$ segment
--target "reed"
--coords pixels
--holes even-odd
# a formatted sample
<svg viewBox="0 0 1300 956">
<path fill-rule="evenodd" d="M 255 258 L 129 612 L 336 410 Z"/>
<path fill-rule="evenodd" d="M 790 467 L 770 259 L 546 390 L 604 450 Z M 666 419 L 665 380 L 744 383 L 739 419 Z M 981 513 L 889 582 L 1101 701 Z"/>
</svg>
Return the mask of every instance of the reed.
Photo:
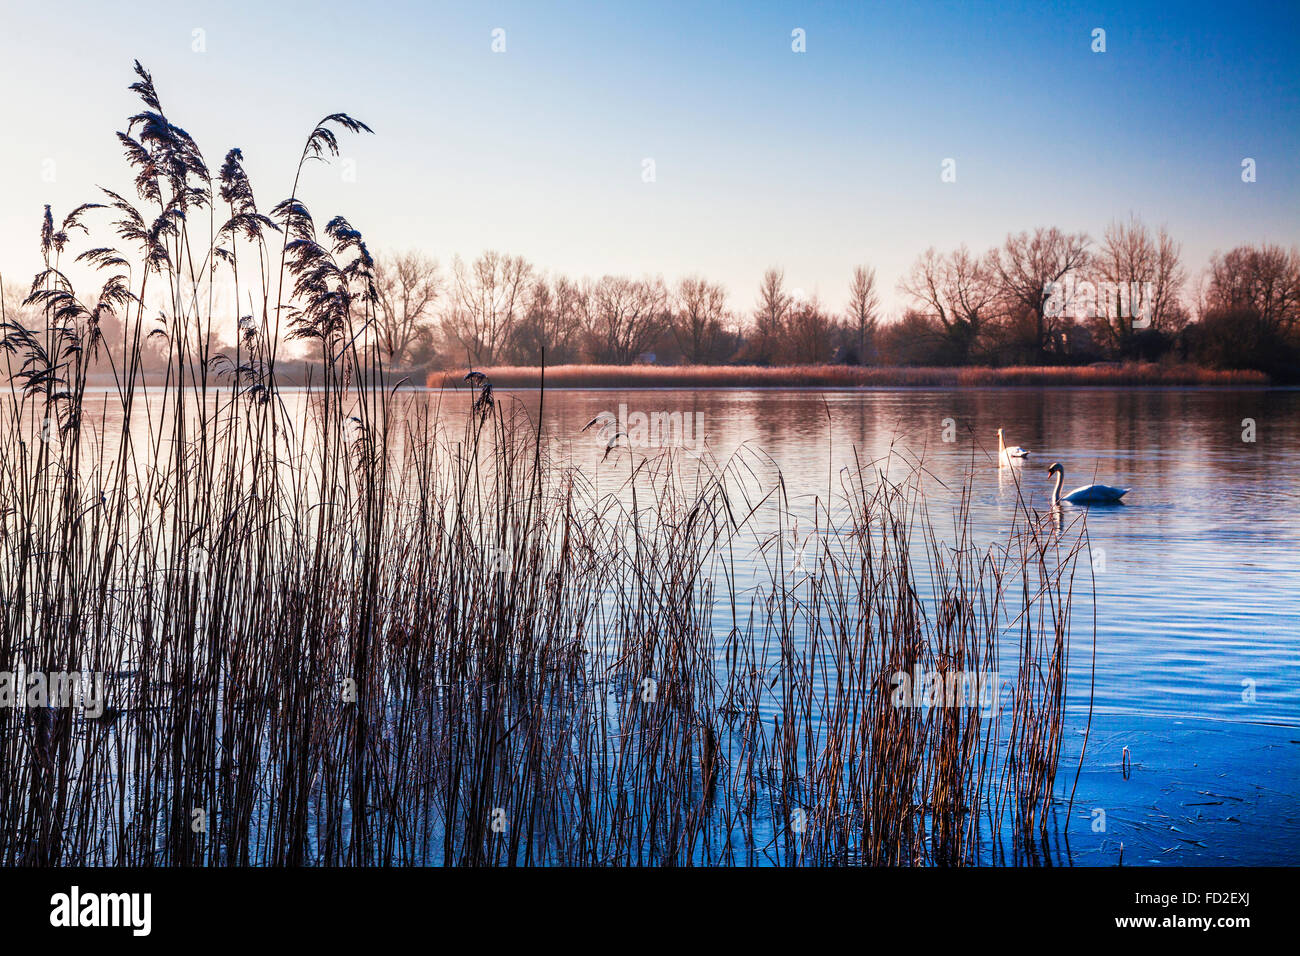
<svg viewBox="0 0 1300 956">
<path fill-rule="evenodd" d="M 194 142 L 166 116 L 150 75 L 136 64 L 142 108 L 119 136 L 136 177 L 138 202 L 113 193 L 42 229 L 45 264 L 26 301 L 42 318 L 32 329 L 5 313 L 3 343 L 10 379 L 0 431 L 3 545 L 0 549 L 0 672 L 104 674 L 105 707 L 0 706 L 0 865 L 498 865 L 969 864 L 1001 860 L 998 848 L 1040 845 L 1049 832 L 1062 728 L 1073 572 L 1082 536 L 1042 525 L 1026 512 L 994 548 L 977 545 L 962 512 L 942 539 L 928 517 L 922 461 L 857 462 L 813 504 L 813 528 L 801 537 L 781 476 L 758 452 L 696 463 L 619 451 L 620 486 L 604 492 L 552 449 L 538 413 L 494 396 L 492 377 L 480 375 L 446 407 L 392 388 L 372 336 L 372 262 L 360 234 L 339 217 L 319 231 L 298 192 L 302 170 L 337 151 L 337 134 L 368 129 L 343 113 L 325 117 L 305 141 L 292 196 L 261 214 L 235 149 L 213 177 Z M 1002 707 L 899 706 L 899 673 L 992 680 Z M 277 388 L 277 355 L 289 339 L 305 340 L 320 359 L 321 378 L 295 397 Z M 108 317 L 121 321 L 124 348 L 108 395 L 85 390 Z M 86 300 L 63 269 L 80 230 L 88 234 L 78 258 L 109 276 Z M 140 350 L 152 335 L 168 351 L 168 387 L 144 387 Z M 218 271 L 239 285 L 244 315 L 217 312 L 209 291 Z M 234 363 L 210 353 L 211 330 L 224 322 L 241 330 Z M 89 244 L 94 217 L 107 218 L 123 249 Z"/>
</svg>

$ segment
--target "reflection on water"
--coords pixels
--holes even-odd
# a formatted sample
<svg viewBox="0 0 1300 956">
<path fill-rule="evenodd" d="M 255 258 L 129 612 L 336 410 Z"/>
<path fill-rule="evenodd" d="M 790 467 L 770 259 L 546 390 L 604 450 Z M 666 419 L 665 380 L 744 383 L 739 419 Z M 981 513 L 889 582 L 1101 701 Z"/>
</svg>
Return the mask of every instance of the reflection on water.
<svg viewBox="0 0 1300 956">
<path fill-rule="evenodd" d="M 1051 483 L 1045 466 L 1057 460 L 1066 468 L 1065 490 L 1093 481 L 1133 488 L 1119 507 L 1092 507 L 1086 515 L 1095 575 L 1098 630 L 1096 712 L 1228 719 L 1243 722 L 1300 725 L 1300 520 L 1300 391 L 1082 390 L 991 390 L 953 392 L 888 390 L 863 392 L 761 391 L 571 391 L 546 395 L 545 420 L 560 435 L 576 435 L 573 447 L 587 469 L 617 481 L 619 466 L 612 459 L 601 466 L 596 438 L 584 450 L 579 429 L 598 411 L 622 402 L 649 410 L 701 412 L 712 454 L 723 459 L 743 443 L 762 450 L 781 469 L 793 504 L 812 514 L 814 500 L 838 493 L 839 468 L 900 455 L 921 458 L 933 478 L 927 490 L 931 512 L 941 530 L 945 513 L 956 508 L 968 474 L 972 480 L 969 507 L 977 538 L 996 539 L 1010 528 L 1020 495 L 1032 510 L 1051 512 Z M 1033 453 L 1023 466 L 998 467 L 996 428 Z M 1255 442 L 1242 442 L 1243 418 L 1256 422 Z M 1076 652 L 1073 664 L 1086 677 L 1090 659 Z M 943 441 L 947 418 L 955 425 L 956 442 Z M 1085 592 L 1076 614 L 1091 614 L 1091 599 Z M 535 393 L 518 393 L 519 398 L 535 404 Z M 1065 521 L 1082 510 L 1066 505 Z"/>
<path fill-rule="evenodd" d="M 782 475 L 792 508 L 808 519 L 842 499 L 841 468 L 904 472 L 918 459 L 929 473 L 928 508 L 941 533 L 969 483 L 968 511 L 977 542 L 1006 537 L 1021 499 L 1032 512 L 1051 514 L 1051 461 L 1066 468 L 1065 490 L 1094 481 L 1132 488 L 1121 506 L 1092 508 L 1086 515 L 1092 574 L 1076 583 L 1075 632 L 1086 635 L 1095 612 L 1097 641 L 1072 648 L 1067 749 L 1057 786 L 1067 800 L 1089 714 L 1088 687 L 1094 686 L 1092 732 L 1075 802 L 1068 859 L 1115 863 L 1120 841 L 1129 846 L 1126 862 L 1297 862 L 1295 786 L 1300 757 L 1294 728 L 1300 726 L 1300 528 L 1300 391 L 1277 390 L 988 389 L 959 391 L 651 390 L 576 390 L 546 393 L 542 418 L 552 449 L 573 459 L 598 491 L 616 493 L 634 461 L 660 451 L 643 433 L 608 455 L 608 435 L 582 428 L 600 412 L 672 416 L 704 425 L 706 454 L 722 461 L 745 445 L 757 485 Z M 413 392 L 404 409 L 431 408 L 456 434 L 472 400 L 469 393 Z M 1033 453 L 1023 465 L 999 468 L 996 429 L 1002 427 L 1009 445 L 1022 445 Z M 536 413 L 538 392 L 498 393 L 498 399 Z M 1127 745 L 1138 759 L 1130 780 L 1120 772 L 1120 751 Z M 1110 824 L 1097 831 L 1096 808 L 1110 807 Z M 1066 505 L 1059 520 L 1076 522 L 1082 509 Z M 106 403 L 106 432 L 112 435 L 113 399 Z M 288 392 L 285 403 L 303 402 L 301 393 Z"/>
<path fill-rule="evenodd" d="M 874 462 L 883 473 L 903 473 L 919 458 L 930 475 L 928 503 L 940 531 L 970 477 L 970 516 L 978 539 L 996 540 L 1010 529 L 1020 496 L 1031 510 L 1050 514 L 1052 483 L 1045 466 L 1059 460 L 1066 470 L 1066 489 L 1095 481 L 1133 488 L 1121 506 L 1088 509 L 1094 581 L 1098 632 L 1096 710 L 1105 713 L 1217 718 L 1245 722 L 1300 725 L 1300 519 L 1300 392 L 1287 390 L 1220 391 L 1069 389 L 1051 390 L 989 389 L 960 391 L 658 390 L 571 390 L 546 393 L 543 418 L 554 449 L 574 459 L 598 489 L 615 492 L 627 474 L 629 461 L 657 453 L 657 447 L 621 448 L 606 458 L 607 439 L 595 429 L 581 430 L 601 410 L 673 414 L 704 423 L 708 455 L 724 460 L 744 444 L 771 462 L 770 480 L 780 468 L 793 508 L 813 519 L 815 503 L 841 500 L 840 469 Z M 420 392 L 402 407 L 434 409 L 458 435 L 470 394 Z M 996 428 L 1033 454 L 1023 465 L 998 467 Z M 500 396 L 536 410 L 537 392 L 524 390 Z M 115 400 L 105 402 L 104 430 L 111 443 Z M 1255 442 L 1242 441 L 1244 418 L 1255 421 Z M 303 403 L 302 394 L 289 391 L 285 403 Z M 1064 521 L 1083 510 L 1066 505 Z M 1091 663 L 1076 653 L 1075 669 Z"/>
<path fill-rule="evenodd" d="M 722 459 L 744 442 L 766 453 L 781 469 L 793 501 L 811 515 L 814 501 L 834 495 L 839 467 L 909 454 L 922 459 L 932 479 L 928 489 L 931 513 L 941 530 L 970 476 L 970 514 L 977 539 L 995 540 L 1010 528 L 1020 496 L 1033 511 L 1050 513 L 1052 484 L 1045 467 L 1058 460 L 1066 470 L 1065 489 L 1096 482 L 1133 488 L 1119 507 L 1092 507 L 1086 514 L 1094 580 L 1079 582 L 1075 634 L 1087 634 L 1088 617 L 1096 613 L 1094 722 L 1074 804 L 1067 859 L 1094 864 L 1125 863 L 1300 863 L 1297 785 L 1300 774 L 1300 641 L 1300 392 L 1288 390 L 987 390 L 958 391 L 577 391 L 547 395 L 545 419 L 561 434 L 573 434 L 598 411 L 626 400 L 629 406 L 702 413 L 710 449 Z M 1070 720 L 1058 791 L 1068 801 L 1087 721 L 1094 648 L 1075 646 L 1071 659 Z M 1033 454 L 1021 467 L 998 467 L 996 428 Z M 1123 746 L 1138 756 L 1137 770 L 1125 781 L 1120 764 Z M 1068 522 L 1081 510 L 1066 505 L 1061 520 Z M 598 467 L 593 453 L 584 467 Z"/>
</svg>

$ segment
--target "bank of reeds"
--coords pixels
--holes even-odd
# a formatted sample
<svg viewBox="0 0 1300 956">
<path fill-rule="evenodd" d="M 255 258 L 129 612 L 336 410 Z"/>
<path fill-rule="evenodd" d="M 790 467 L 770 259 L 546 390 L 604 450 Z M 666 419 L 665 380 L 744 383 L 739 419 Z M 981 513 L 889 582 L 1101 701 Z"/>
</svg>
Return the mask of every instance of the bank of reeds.
<svg viewBox="0 0 1300 956">
<path fill-rule="evenodd" d="M 0 425 L 0 673 L 102 673 L 107 695 L 102 713 L 29 697 L 30 680 L 0 712 L 0 865 L 966 864 L 1001 859 L 999 849 L 1040 843 L 1053 822 L 1077 542 L 1027 516 L 994 548 L 976 544 L 962 515 L 942 540 L 928 518 L 920 466 L 900 484 L 883 462 L 858 462 L 816 503 L 813 529 L 799 538 L 780 477 L 764 485 L 753 453 L 692 468 L 620 448 L 621 488 L 601 495 L 571 463 L 551 459 L 545 430 L 482 377 L 445 408 L 392 391 L 367 333 L 373 310 L 370 257 L 359 234 L 340 217 L 319 230 L 298 193 L 262 214 L 234 149 L 214 176 L 189 136 L 167 118 L 148 73 L 138 70 L 142 110 L 120 136 L 136 177 L 137 201 L 113 193 L 41 231 L 46 264 L 28 299 L 44 320 L 32 329 L 5 318 L 3 343 L 11 382 Z M 309 341 L 324 371 L 307 396 L 278 392 L 276 354 L 289 337 Z M 85 393 L 86 375 L 108 314 L 124 323 L 124 358 L 107 397 Z M 336 152 L 339 132 L 364 133 L 364 124 L 335 113 L 310 132 L 298 169 Z M 168 389 L 142 387 L 139 350 L 150 335 L 165 343 L 175 375 Z M 216 270 L 227 270 L 251 306 L 245 316 L 214 315 L 205 293 Z M 62 266 L 73 253 L 108 276 L 90 299 L 78 295 Z M 238 361 L 211 356 L 208 332 L 219 322 L 239 323 Z M 943 699 L 965 679 L 994 699 Z M 104 217 L 122 248 L 82 235 Z M 158 321 L 143 305 L 160 286 L 169 305 Z M 908 700 L 898 674 L 921 677 Z"/>
<path fill-rule="evenodd" d="M 791 388 L 915 387 L 926 388 L 993 387 L 1094 387 L 1267 386 L 1270 381 L 1266 373 L 1250 370 L 1218 370 L 1189 365 L 1146 363 L 1109 363 L 1085 366 L 939 367 L 895 367 L 832 365 L 758 366 L 565 365 L 545 369 L 547 384 L 556 388 Z M 485 370 L 499 387 L 537 388 L 541 379 L 540 367 L 503 366 Z M 455 387 L 459 382 L 459 372 L 432 372 L 427 375 L 426 384 L 433 388 Z"/>
</svg>

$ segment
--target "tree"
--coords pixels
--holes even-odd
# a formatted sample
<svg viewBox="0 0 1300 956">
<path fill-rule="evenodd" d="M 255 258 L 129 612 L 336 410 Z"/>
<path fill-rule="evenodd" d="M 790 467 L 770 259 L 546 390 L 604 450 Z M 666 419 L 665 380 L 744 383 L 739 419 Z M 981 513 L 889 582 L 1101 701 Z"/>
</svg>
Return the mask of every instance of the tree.
<svg viewBox="0 0 1300 956">
<path fill-rule="evenodd" d="M 880 358 L 885 365 L 902 366 L 923 366 L 941 364 L 947 358 L 948 341 L 942 327 L 934 317 L 914 310 L 907 310 L 898 320 L 884 325 L 879 330 Z"/>
<path fill-rule="evenodd" d="M 1023 308 L 1034 324 L 1036 350 L 1040 360 L 1046 357 L 1050 346 L 1061 326 L 1061 315 L 1048 307 L 1049 301 L 1067 276 L 1077 273 L 1087 265 L 1089 238 L 1084 233 L 1066 234 L 1054 228 L 1037 228 L 1032 234 L 1025 232 L 1009 235 L 994 259 L 1003 294 L 1008 300 L 1008 311 Z"/>
<path fill-rule="evenodd" d="M 1286 335 L 1300 324 L 1300 252 L 1295 247 L 1288 251 L 1277 245 L 1264 244 L 1260 246 L 1240 246 L 1221 256 L 1217 253 L 1211 257 L 1202 312 L 1252 311 L 1258 315 L 1261 330 L 1270 335 Z"/>
<path fill-rule="evenodd" d="M 874 337 L 879 317 L 879 298 L 876 287 L 876 274 L 873 268 L 858 266 L 854 270 L 850 288 L 850 297 L 846 318 L 848 329 L 853 333 L 857 364 L 866 364 L 869 352 L 874 350 Z"/>
<path fill-rule="evenodd" d="M 389 364 L 395 366 L 411 360 L 413 347 L 427 331 L 432 319 L 435 304 L 442 291 L 438 261 L 417 251 L 379 257 L 375 270 L 377 339 L 380 350 L 387 358 Z"/>
<path fill-rule="evenodd" d="M 661 278 L 632 279 L 627 277 L 607 275 L 586 287 L 582 303 L 582 318 L 590 353 L 595 361 L 610 364 L 629 364 L 650 347 L 667 324 L 668 306 L 668 292 Z"/>
<path fill-rule="evenodd" d="M 579 284 L 564 276 L 558 276 L 551 280 L 537 276 L 530 288 L 528 303 L 521 320 L 517 323 L 511 349 L 515 361 L 524 364 L 540 364 L 544 355 L 547 364 L 559 364 L 576 359 L 578 335 L 582 328 L 583 290 Z"/>
<path fill-rule="evenodd" d="M 489 366 L 496 364 L 510 343 L 515 326 L 526 306 L 533 267 L 525 260 L 489 250 L 467 267 L 458 256 L 453 265 L 453 290 L 451 306 L 443 318 L 443 331 L 451 345 L 464 352 L 471 364 Z"/>
<path fill-rule="evenodd" d="M 762 364 L 770 362 L 777 353 L 783 336 L 786 319 L 793 304 L 792 297 L 784 291 L 784 272 L 777 268 L 769 268 L 765 273 L 760 286 L 758 302 L 754 314 L 754 334 L 751 349 L 754 359 Z"/>
<path fill-rule="evenodd" d="M 783 338 L 782 354 L 788 362 L 796 364 L 819 364 L 827 362 L 832 358 L 832 339 L 835 328 L 834 320 L 823 311 L 818 302 L 814 299 L 798 303 L 788 310 Z"/>
<path fill-rule="evenodd" d="M 996 311 L 999 292 L 996 254 L 992 253 L 983 260 L 974 256 L 964 245 L 949 254 L 940 254 L 932 247 L 919 257 L 908 276 L 900 284 L 900 290 L 909 295 L 937 320 L 948 343 L 947 360 L 957 364 L 964 364 L 969 360 L 981 335 L 992 320 Z"/>
<path fill-rule="evenodd" d="M 1171 238 L 1163 227 L 1154 236 L 1140 220 L 1133 218 L 1127 223 L 1113 222 L 1107 229 L 1101 246 L 1091 259 L 1092 271 L 1096 283 L 1093 327 L 1098 337 L 1113 350 L 1123 353 L 1131 350 L 1135 333 L 1134 320 L 1138 320 L 1137 328 L 1149 328 L 1156 332 L 1177 332 L 1187 318 L 1180 301 L 1185 275 L 1180 262 L 1181 246 Z"/>
<path fill-rule="evenodd" d="M 727 338 L 724 326 L 726 315 L 726 289 L 721 285 L 696 276 L 682 279 L 675 290 L 670 320 L 673 336 L 687 361 L 694 364 L 716 361 L 721 358 L 721 351 Z"/>
</svg>

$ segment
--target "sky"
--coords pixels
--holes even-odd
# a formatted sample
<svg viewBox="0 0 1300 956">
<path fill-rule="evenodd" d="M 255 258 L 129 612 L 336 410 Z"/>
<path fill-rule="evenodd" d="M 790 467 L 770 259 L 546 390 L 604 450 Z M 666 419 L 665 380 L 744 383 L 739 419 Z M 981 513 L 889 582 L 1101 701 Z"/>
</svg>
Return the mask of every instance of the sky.
<svg viewBox="0 0 1300 956">
<path fill-rule="evenodd" d="M 1300 4 L 1030 3 L 467 3 L 304 2 L 137 3 L 28 3 L 0 0 L 0 62 L 6 131 L 0 144 L 0 266 L 7 284 L 26 281 L 38 266 L 39 226 L 44 203 L 60 216 L 104 186 L 128 191 L 131 183 L 114 134 L 139 104 L 127 89 L 136 57 L 152 71 L 169 118 L 195 136 L 214 170 L 229 147 L 241 147 L 262 209 L 289 195 L 301 142 L 322 115 L 343 110 L 373 126 L 376 136 L 344 138 L 345 165 L 311 167 L 300 192 L 320 222 L 341 213 L 362 231 L 373 251 L 421 249 L 444 262 L 495 248 L 572 276 L 701 274 L 726 284 L 733 309 L 751 309 L 764 268 L 784 267 L 788 285 L 839 309 L 856 264 L 875 267 L 887 309 L 902 308 L 897 282 L 926 247 L 988 249 L 1014 231 L 1049 225 L 1099 236 L 1110 221 L 1136 215 L 1182 240 L 1185 263 L 1195 277 L 1213 252 L 1248 242 L 1300 243 Z M 1246 158 L 1255 160 L 1256 182 L 1241 181 Z M 1105 30 L 1105 52 L 1093 52 L 1095 29 Z M 941 179 L 948 158 L 956 181 Z"/>
</svg>

